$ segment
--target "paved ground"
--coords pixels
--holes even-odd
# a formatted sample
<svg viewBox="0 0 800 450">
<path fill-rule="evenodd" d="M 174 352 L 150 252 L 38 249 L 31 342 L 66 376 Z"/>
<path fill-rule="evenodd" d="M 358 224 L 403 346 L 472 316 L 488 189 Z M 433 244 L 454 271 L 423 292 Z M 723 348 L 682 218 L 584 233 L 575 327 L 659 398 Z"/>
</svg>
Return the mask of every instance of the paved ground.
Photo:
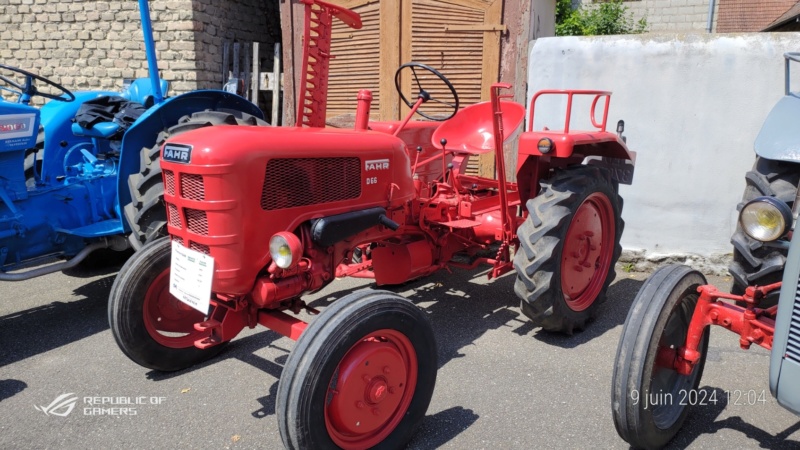
<svg viewBox="0 0 800 450">
<path fill-rule="evenodd" d="M 28 282 L 0 285 L 0 448 L 268 448 L 281 449 L 274 410 L 278 378 L 293 342 L 262 328 L 243 332 L 221 356 L 199 367 L 173 374 L 155 373 L 132 363 L 118 349 L 107 326 L 106 302 L 116 268 L 97 273 L 54 274 Z M 613 358 L 626 313 L 646 274 L 619 273 L 599 320 L 582 333 L 567 338 L 537 331 L 519 314 L 511 275 L 487 284 L 484 272 L 458 272 L 411 283 L 399 291 L 427 311 L 434 325 L 438 341 L 440 368 L 433 400 L 423 424 L 409 447 L 416 449 L 628 448 L 614 430 L 609 402 Z M 674 443 L 675 448 L 800 448 L 800 419 L 779 407 L 768 391 L 768 352 L 759 349 L 740 351 L 737 338 L 719 329 L 712 333 L 711 348 L 701 388 L 716 395 L 717 403 L 697 407 Z M 140 404 L 126 406 L 131 416 L 90 415 L 95 397 L 124 397 Z M 35 408 L 50 405 L 59 395 L 68 393 L 79 397 L 76 408 L 67 416 L 46 415 Z M 333 298 L 364 286 L 363 282 L 337 281 L 315 298 L 314 306 L 323 307 Z M 747 394 L 765 394 L 764 403 L 749 404 Z M 717 278 L 713 281 L 725 285 L 727 280 Z"/>
</svg>

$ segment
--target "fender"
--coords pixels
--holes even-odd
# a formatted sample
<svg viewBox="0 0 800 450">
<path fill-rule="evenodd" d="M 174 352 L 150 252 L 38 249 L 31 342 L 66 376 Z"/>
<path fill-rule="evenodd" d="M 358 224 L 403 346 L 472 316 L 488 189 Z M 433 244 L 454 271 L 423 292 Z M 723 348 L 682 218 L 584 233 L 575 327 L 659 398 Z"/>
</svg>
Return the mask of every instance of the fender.
<svg viewBox="0 0 800 450">
<path fill-rule="evenodd" d="M 800 135 L 796 130 L 796 122 L 800 114 L 800 98 L 794 94 L 790 94 L 783 97 L 772 109 L 765 120 L 754 142 L 754 150 L 757 155 L 767 159 L 790 162 L 800 162 Z"/>
<path fill-rule="evenodd" d="M 131 199 L 127 182 L 130 175 L 136 173 L 140 170 L 140 153 L 143 148 L 152 147 L 161 131 L 176 124 L 181 117 L 205 110 L 215 110 L 224 109 L 240 111 L 264 119 L 263 113 L 256 105 L 237 95 L 217 90 L 201 90 L 187 93 L 168 99 L 145 112 L 127 131 L 122 141 L 117 184 L 117 200 L 115 208 L 123 229 L 126 233 L 130 231 L 130 227 L 124 219 L 121 210 Z"/>
<path fill-rule="evenodd" d="M 543 138 L 550 138 L 554 144 L 554 151 L 547 155 L 559 158 L 571 158 L 575 152 L 585 157 L 593 156 L 607 157 L 631 161 L 635 161 L 635 153 L 629 150 L 621 138 L 614 133 L 599 131 L 573 132 L 566 134 L 559 132 L 523 132 L 519 141 L 519 155 L 547 156 L 538 150 L 538 141 Z M 522 166 L 526 158 L 521 157 L 518 163 L 518 167 Z"/>
</svg>

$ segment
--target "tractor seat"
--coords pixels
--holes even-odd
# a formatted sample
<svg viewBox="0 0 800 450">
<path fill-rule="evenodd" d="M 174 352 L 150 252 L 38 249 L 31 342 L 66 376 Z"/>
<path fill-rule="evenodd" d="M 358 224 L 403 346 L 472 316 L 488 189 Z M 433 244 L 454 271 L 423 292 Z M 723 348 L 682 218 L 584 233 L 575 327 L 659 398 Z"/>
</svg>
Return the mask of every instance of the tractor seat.
<svg viewBox="0 0 800 450">
<path fill-rule="evenodd" d="M 113 122 L 100 122 L 95 124 L 90 128 L 85 128 L 76 122 L 71 125 L 72 133 L 76 136 L 82 136 L 98 138 L 109 139 L 117 133 L 120 129 L 120 125 Z"/>
<path fill-rule="evenodd" d="M 142 104 L 147 108 L 153 106 L 154 98 L 153 92 L 151 88 L 151 83 L 149 78 L 140 78 L 133 81 L 125 92 L 121 94 L 122 97 L 128 100 Z M 169 82 L 165 80 L 159 80 L 160 87 L 162 95 L 165 97 L 169 87 Z"/>
<path fill-rule="evenodd" d="M 457 153 L 476 154 L 486 153 L 494 150 L 493 123 L 493 114 L 491 102 L 487 101 L 469 106 L 460 111 L 452 118 L 446 121 L 436 129 L 432 137 L 432 143 L 437 149 L 442 149 L 441 139 L 447 139 L 446 149 Z M 525 114 L 525 108 L 521 104 L 510 101 L 501 101 L 501 108 L 503 120 L 504 141 L 508 139 L 521 124 Z"/>
</svg>

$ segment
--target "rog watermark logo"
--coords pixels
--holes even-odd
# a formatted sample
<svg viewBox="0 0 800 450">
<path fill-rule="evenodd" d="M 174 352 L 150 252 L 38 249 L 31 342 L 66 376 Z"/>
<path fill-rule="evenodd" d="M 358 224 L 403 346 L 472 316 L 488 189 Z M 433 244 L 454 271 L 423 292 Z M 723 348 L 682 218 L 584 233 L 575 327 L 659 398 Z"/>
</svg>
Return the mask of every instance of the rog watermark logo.
<svg viewBox="0 0 800 450">
<path fill-rule="evenodd" d="M 46 415 L 53 415 L 65 417 L 71 413 L 75 406 L 78 399 L 78 397 L 72 397 L 74 393 L 66 393 L 59 396 L 48 406 L 38 406 L 34 405 L 35 409 L 42 412 Z"/>
</svg>

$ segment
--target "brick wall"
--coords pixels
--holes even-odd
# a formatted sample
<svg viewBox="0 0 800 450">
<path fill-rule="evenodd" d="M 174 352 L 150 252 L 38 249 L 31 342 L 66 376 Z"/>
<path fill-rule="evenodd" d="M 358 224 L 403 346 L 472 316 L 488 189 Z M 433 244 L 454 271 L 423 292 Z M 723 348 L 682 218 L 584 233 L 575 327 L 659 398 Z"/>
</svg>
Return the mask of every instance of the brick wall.
<svg viewBox="0 0 800 450">
<path fill-rule="evenodd" d="M 6 0 L 0 3 L 0 59 L 4 64 L 19 67 L 53 80 L 71 90 L 105 89 L 120 90 L 123 78 L 147 77 L 147 67 L 137 2 L 130 0 L 116 1 L 77 0 L 56 2 L 49 0 Z M 171 95 L 201 88 L 220 88 L 222 79 L 222 43 L 224 39 L 251 42 L 255 40 L 271 44 L 280 33 L 280 27 L 277 0 L 235 0 L 222 2 L 209 0 L 151 0 L 150 6 L 161 76 L 171 82 Z"/>
</svg>

